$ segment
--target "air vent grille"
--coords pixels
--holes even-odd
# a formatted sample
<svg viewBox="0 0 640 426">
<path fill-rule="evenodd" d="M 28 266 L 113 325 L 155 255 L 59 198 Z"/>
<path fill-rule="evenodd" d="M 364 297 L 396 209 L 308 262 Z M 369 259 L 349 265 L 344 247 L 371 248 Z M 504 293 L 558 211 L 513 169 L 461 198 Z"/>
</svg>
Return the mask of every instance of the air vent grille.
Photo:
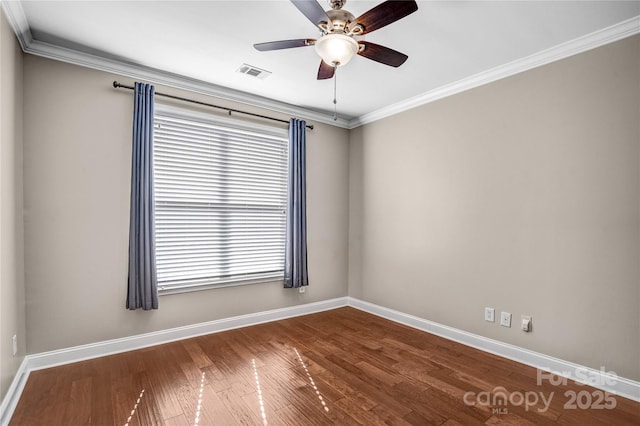
<svg viewBox="0 0 640 426">
<path fill-rule="evenodd" d="M 264 79 L 270 75 L 271 75 L 271 71 L 264 70 L 254 66 L 246 64 L 242 64 L 237 70 L 237 72 L 261 79 Z"/>
</svg>

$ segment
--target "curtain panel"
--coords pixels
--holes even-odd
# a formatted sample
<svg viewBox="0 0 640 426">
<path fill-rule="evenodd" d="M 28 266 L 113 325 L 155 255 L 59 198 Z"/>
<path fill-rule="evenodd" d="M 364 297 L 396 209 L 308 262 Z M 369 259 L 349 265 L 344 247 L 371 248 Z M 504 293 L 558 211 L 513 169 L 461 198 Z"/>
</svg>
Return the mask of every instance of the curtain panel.
<svg viewBox="0 0 640 426">
<path fill-rule="evenodd" d="M 289 159 L 286 236 L 284 281 L 284 288 L 296 288 L 308 285 L 307 254 L 306 202 L 306 121 L 291 118 L 289 126 Z"/>
<path fill-rule="evenodd" d="M 158 308 L 158 297 L 155 248 L 153 169 L 153 132 L 155 87 L 148 84 L 136 83 L 134 98 L 131 187 L 129 249 L 128 287 L 126 307 L 132 310 L 138 309 L 149 310 Z"/>
</svg>

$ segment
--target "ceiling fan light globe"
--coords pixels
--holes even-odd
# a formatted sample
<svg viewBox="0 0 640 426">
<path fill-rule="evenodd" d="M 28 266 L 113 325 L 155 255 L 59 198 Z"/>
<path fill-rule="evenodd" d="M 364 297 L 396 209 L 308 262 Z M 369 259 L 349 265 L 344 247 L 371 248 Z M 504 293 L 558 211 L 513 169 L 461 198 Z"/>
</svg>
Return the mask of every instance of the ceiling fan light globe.
<svg viewBox="0 0 640 426">
<path fill-rule="evenodd" d="M 316 51 L 326 64 L 333 66 L 345 66 L 353 57 L 357 53 L 359 48 L 356 40 L 349 36 L 342 34 L 327 34 L 316 41 L 315 46 Z"/>
</svg>

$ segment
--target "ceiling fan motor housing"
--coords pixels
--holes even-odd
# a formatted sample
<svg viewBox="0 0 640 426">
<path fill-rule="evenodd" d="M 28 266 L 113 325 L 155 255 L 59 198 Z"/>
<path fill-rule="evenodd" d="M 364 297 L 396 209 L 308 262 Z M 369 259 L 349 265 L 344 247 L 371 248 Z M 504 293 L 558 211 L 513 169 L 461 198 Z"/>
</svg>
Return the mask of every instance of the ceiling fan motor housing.
<svg viewBox="0 0 640 426">
<path fill-rule="evenodd" d="M 325 13 L 330 19 L 332 25 L 322 25 L 320 26 L 324 33 L 341 33 L 349 35 L 357 35 L 356 33 L 361 31 L 351 31 L 349 24 L 355 20 L 355 18 L 353 14 L 346 10 L 330 10 Z M 355 27 L 360 27 L 356 25 Z"/>
</svg>

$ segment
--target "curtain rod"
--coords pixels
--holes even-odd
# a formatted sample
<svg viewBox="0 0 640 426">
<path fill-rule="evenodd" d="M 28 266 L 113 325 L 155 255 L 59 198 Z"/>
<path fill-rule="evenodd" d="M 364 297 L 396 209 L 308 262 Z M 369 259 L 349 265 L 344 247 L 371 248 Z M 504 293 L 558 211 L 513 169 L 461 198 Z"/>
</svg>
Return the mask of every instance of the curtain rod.
<svg viewBox="0 0 640 426">
<path fill-rule="evenodd" d="M 210 107 L 225 110 L 229 112 L 229 116 L 232 113 L 239 113 L 251 116 L 270 120 L 289 124 L 289 121 L 276 118 L 254 113 L 233 109 L 203 102 L 191 99 L 176 96 L 162 93 L 158 92 L 155 92 L 155 95 L 196 104 Z M 132 90 L 135 90 L 135 87 L 121 84 L 114 80 L 113 85 L 114 88 L 124 88 Z M 307 124 L 306 127 L 311 130 L 313 130 L 315 126 Z"/>
</svg>

